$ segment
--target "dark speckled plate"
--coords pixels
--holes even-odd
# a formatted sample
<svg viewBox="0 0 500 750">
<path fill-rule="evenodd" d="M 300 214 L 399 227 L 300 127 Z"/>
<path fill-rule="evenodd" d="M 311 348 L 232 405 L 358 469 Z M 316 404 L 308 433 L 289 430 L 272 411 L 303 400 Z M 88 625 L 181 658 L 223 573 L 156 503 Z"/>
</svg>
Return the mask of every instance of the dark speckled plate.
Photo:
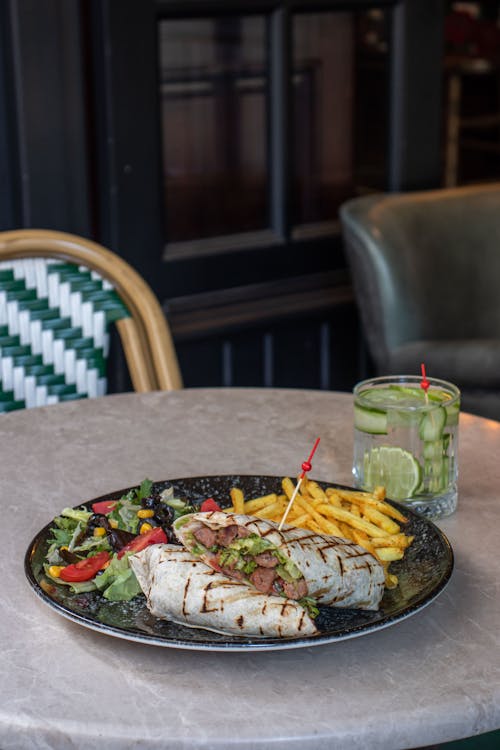
<svg viewBox="0 0 500 750">
<path fill-rule="evenodd" d="M 79 624 L 106 634 L 141 643 L 175 648 L 216 651 L 278 650 L 326 644 L 359 636 L 393 625 L 423 609 L 439 595 L 449 581 L 453 567 L 453 552 L 446 537 L 433 523 L 397 503 L 392 503 L 410 518 L 404 532 L 414 535 L 415 539 L 402 560 L 391 565 L 391 571 L 398 575 L 399 587 L 386 591 L 378 612 L 322 608 L 316 622 L 321 633 L 313 636 L 287 639 L 224 636 L 205 630 L 188 628 L 153 617 L 147 609 L 144 596 L 140 595 L 129 602 L 109 602 L 98 593 L 70 594 L 66 586 L 57 586 L 45 578 L 42 564 L 48 545 L 50 524 L 40 531 L 30 545 L 25 556 L 25 571 L 29 582 L 38 596 L 58 613 Z M 238 476 L 227 475 L 168 480 L 175 488 L 177 496 L 184 497 L 194 504 L 211 495 L 222 505 L 228 505 L 229 489 L 234 486 L 240 487 L 247 498 L 281 491 L 281 478 L 270 476 Z M 92 500 L 84 504 L 88 506 L 97 501 L 118 499 L 131 488 L 126 488 Z M 156 486 L 161 490 L 168 482 L 157 482 Z M 324 487 L 337 485 L 320 483 Z"/>
</svg>

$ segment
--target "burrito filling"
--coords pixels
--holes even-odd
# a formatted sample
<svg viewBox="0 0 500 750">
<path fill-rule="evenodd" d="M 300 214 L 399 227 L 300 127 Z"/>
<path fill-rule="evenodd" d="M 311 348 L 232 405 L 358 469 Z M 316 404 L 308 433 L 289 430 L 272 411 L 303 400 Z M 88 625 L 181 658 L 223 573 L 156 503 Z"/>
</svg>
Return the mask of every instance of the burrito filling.
<svg viewBox="0 0 500 750">
<path fill-rule="evenodd" d="M 308 588 L 303 575 L 296 565 L 290 560 L 273 544 L 256 533 L 250 532 L 245 527 L 234 524 L 215 530 L 201 523 L 188 531 L 190 549 L 194 554 L 205 557 L 211 566 L 229 576 L 238 580 L 249 581 L 259 592 L 267 594 L 280 594 L 295 601 L 307 598 Z"/>
</svg>

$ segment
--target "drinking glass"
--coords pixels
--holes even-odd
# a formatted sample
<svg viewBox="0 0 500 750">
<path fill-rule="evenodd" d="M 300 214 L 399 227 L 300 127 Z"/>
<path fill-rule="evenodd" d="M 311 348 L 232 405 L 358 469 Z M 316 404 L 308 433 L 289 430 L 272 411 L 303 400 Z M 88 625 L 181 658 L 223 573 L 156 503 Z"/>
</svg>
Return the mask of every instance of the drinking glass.
<svg viewBox="0 0 500 750">
<path fill-rule="evenodd" d="M 353 474 L 356 487 L 370 491 L 379 486 L 384 486 L 389 499 L 400 501 L 429 518 L 436 519 L 449 515 L 455 511 L 457 504 L 458 450 L 458 430 L 460 403 L 460 391 L 454 384 L 435 378 L 427 378 L 428 389 L 421 388 L 422 380 L 419 376 L 399 375 L 378 377 L 360 382 L 354 388 L 354 441 Z"/>
</svg>

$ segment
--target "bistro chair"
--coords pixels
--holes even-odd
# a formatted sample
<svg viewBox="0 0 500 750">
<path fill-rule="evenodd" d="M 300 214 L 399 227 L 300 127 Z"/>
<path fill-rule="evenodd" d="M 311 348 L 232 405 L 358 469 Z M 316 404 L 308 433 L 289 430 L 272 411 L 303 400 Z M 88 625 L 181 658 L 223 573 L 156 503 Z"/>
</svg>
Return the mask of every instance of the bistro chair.
<svg viewBox="0 0 500 750">
<path fill-rule="evenodd" d="M 402 373 L 419 373 L 421 363 L 425 363 L 427 374 L 455 382 L 462 390 L 462 406 L 466 411 L 500 420 L 500 183 L 487 185 L 395 194 L 378 194 L 352 199 L 343 205 L 340 212 L 345 248 L 367 344 L 377 374 Z"/>
<path fill-rule="evenodd" d="M 23 229 L 0 232 L 0 412 L 55 403 L 66 400 L 104 395 L 107 388 L 106 374 L 111 324 L 116 325 L 134 390 L 140 392 L 182 389 L 182 379 L 169 327 L 157 298 L 142 277 L 118 255 L 96 243 L 75 235 L 50 230 Z"/>
</svg>

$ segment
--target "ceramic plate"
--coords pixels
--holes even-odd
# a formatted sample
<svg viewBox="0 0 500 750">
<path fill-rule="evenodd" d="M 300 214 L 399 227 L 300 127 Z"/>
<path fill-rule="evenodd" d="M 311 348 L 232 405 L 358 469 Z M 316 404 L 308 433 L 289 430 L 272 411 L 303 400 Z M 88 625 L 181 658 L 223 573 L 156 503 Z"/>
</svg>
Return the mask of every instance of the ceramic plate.
<svg viewBox="0 0 500 750">
<path fill-rule="evenodd" d="M 205 630 L 188 628 L 153 617 L 147 609 L 144 596 L 140 595 L 129 602 L 109 602 L 96 591 L 82 594 L 70 594 L 66 586 L 57 586 L 45 578 L 42 563 L 48 547 L 51 523 L 40 531 L 30 545 L 25 556 L 25 571 L 29 582 L 38 596 L 55 611 L 73 621 L 94 630 L 125 639 L 158 646 L 198 650 L 220 651 L 279 650 L 327 644 L 367 634 L 395 624 L 426 607 L 439 595 L 449 581 L 453 567 L 453 553 L 447 538 L 433 523 L 394 501 L 394 506 L 400 509 L 409 519 L 404 532 L 416 536 L 403 560 L 391 564 L 391 571 L 399 577 L 399 586 L 393 590 L 386 590 L 379 610 L 375 612 L 322 608 L 316 622 L 321 633 L 312 636 L 289 639 L 262 638 L 221 635 Z M 247 498 L 281 491 L 281 477 L 265 476 L 232 476 L 226 475 L 177 479 L 155 483 L 155 487 L 161 490 L 167 484 L 173 484 L 177 495 L 195 503 L 211 496 L 222 505 L 228 505 L 229 489 L 234 486 L 240 487 Z M 118 499 L 132 488 L 126 488 L 81 504 L 89 507 L 96 501 Z M 319 482 L 323 486 L 342 486 Z"/>
</svg>

